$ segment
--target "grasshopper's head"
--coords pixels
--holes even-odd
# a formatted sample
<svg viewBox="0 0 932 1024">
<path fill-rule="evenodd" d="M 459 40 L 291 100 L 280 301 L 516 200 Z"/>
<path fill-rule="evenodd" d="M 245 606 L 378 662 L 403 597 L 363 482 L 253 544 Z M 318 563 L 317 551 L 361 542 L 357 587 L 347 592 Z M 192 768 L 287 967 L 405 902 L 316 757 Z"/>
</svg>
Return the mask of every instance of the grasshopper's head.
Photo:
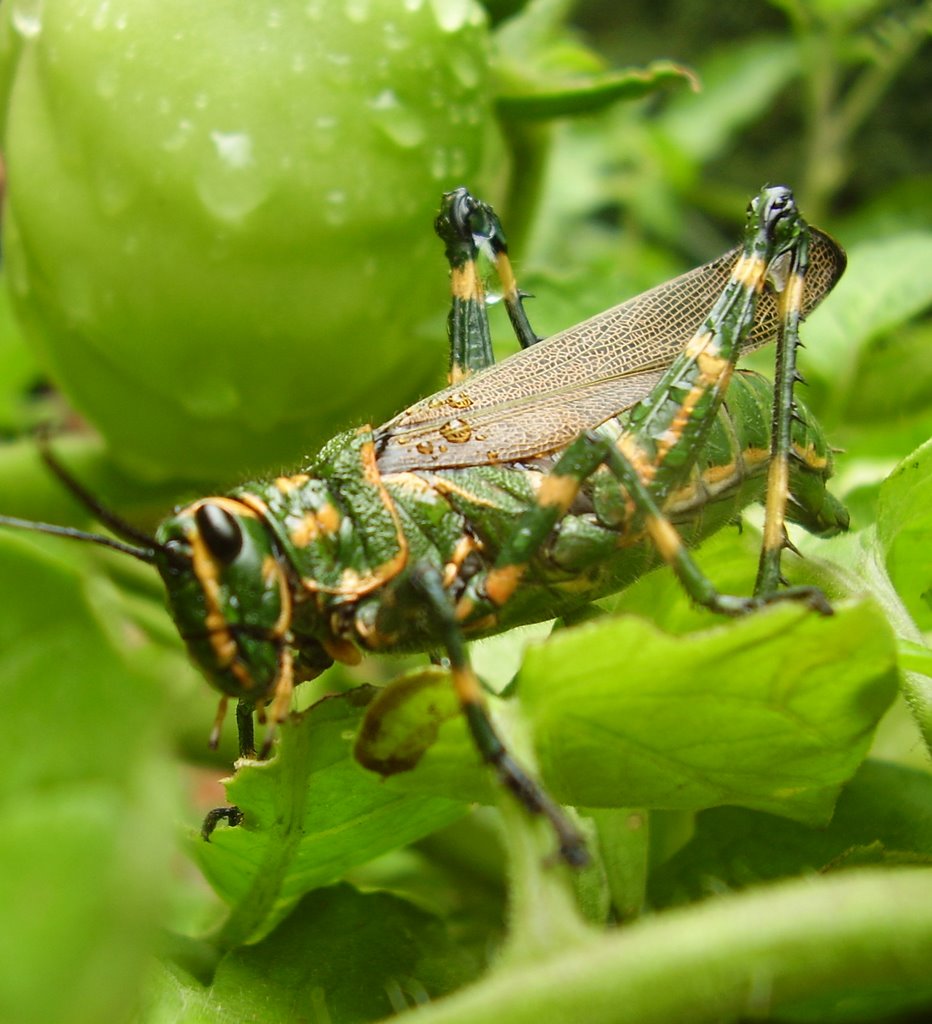
<svg viewBox="0 0 932 1024">
<path fill-rule="evenodd" d="M 193 659 L 212 684 L 225 695 L 211 740 L 215 743 L 227 696 L 260 706 L 271 703 L 273 722 L 286 718 L 294 680 L 291 627 L 293 606 L 288 567 L 278 548 L 275 537 L 260 513 L 243 501 L 226 497 L 204 498 L 178 510 L 162 524 L 153 538 L 125 521 L 101 504 L 60 465 L 48 449 L 41 449 L 43 459 L 68 490 L 116 534 L 119 539 L 68 527 L 0 515 L 0 525 L 95 543 L 125 553 L 156 567 L 166 586 L 170 610 Z M 310 678 L 332 662 L 324 651 L 307 642 L 302 650 L 303 678 Z"/>
<path fill-rule="evenodd" d="M 243 502 L 225 497 L 209 497 L 183 507 L 162 523 L 156 534 L 153 560 L 165 584 L 171 613 L 194 661 L 216 689 L 229 696 L 264 705 L 285 690 L 290 697 L 292 678 L 290 635 L 292 604 L 290 582 L 274 538 L 259 514 Z"/>
</svg>

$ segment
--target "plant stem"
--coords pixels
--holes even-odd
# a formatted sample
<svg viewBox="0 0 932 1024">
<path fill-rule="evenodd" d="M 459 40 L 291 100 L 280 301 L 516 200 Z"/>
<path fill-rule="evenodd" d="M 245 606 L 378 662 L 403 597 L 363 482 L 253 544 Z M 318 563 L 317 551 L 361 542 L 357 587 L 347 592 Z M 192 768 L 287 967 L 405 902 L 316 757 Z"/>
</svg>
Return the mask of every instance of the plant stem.
<svg viewBox="0 0 932 1024">
<path fill-rule="evenodd" d="M 579 1024 L 582 1013 L 587 1024 L 658 1024 L 684 1020 L 699 1024 L 765 1016 L 802 1000 L 843 991 L 847 996 L 885 986 L 907 993 L 928 991 L 932 938 L 932 872 L 924 868 L 886 868 L 799 879 L 646 918 L 599 941 L 590 942 L 544 960 L 496 972 L 471 988 L 417 1011 L 417 1024 L 472 1024 L 477 1021 L 506 1021 L 512 1024 Z"/>
</svg>

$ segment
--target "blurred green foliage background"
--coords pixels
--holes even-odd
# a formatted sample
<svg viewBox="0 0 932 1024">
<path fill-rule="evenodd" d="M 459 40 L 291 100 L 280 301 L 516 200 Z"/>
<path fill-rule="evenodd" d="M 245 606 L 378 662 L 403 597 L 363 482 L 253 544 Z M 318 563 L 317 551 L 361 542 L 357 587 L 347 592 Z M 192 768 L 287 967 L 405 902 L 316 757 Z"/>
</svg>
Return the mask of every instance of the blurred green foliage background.
<svg viewBox="0 0 932 1024">
<path fill-rule="evenodd" d="M 391 787 L 362 772 L 348 752 L 362 709 L 347 695 L 318 706 L 285 730 L 279 759 L 237 775 L 237 797 L 266 828 L 223 831 L 209 848 L 194 836 L 200 814 L 225 798 L 215 782 L 235 756 L 231 737 L 215 757 L 203 748 L 216 700 L 185 660 L 154 580 L 117 557 L 23 534 L 0 533 L 0 693 L 8 742 L 0 782 L 0 1022 L 373 1020 L 434 999 L 423 1020 L 494 1021 L 505 992 L 536 1022 L 738 1019 L 879 1021 L 932 1004 L 923 966 L 932 950 L 928 876 L 896 872 L 932 857 L 927 741 L 932 730 L 927 637 L 932 621 L 932 184 L 928 153 L 932 3 L 868 0 L 492 2 L 482 11 L 468 0 L 407 0 L 413 30 L 405 47 L 398 4 L 362 1 L 262 4 L 247 47 L 223 4 L 203 4 L 193 20 L 165 5 L 5 0 L 0 5 L 0 81 L 9 183 L 4 244 L 30 286 L 0 291 L 0 513 L 87 526 L 86 517 L 49 477 L 35 454 L 34 428 L 52 423 L 59 457 L 105 502 L 147 528 L 175 501 L 233 481 L 242 470 L 275 472 L 339 429 L 393 411 L 443 381 L 446 268 L 429 224 L 440 192 L 465 183 L 500 209 L 535 329 L 546 335 L 719 254 L 737 242 L 747 201 L 767 182 L 792 185 L 806 217 L 838 238 L 850 254 L 847 276 L 805 326 L 805 396 L 840 449 L 836 490 L 852 506 L 854 535 L 802 546 L 833 597 L 870 595 L 822 644 L 839 660 L 833 695 L 846 736 L 837 757 L 850 771 L 891 691 L 896 652 L 906 694 L 881 722 L 870 760 L 843 790 L 834 825 L 822 830 L 745 807 L 668 812 L 615 807 L 593 813 L 602 857 L 598 873 L 575 880 L 583 927 L 561 876 L 541 870 L 538 844 L 507 806 L 504 849 L 494 809 L 465 815 L 477 791 L 468 748 L 452 722 L 434 759 L 439 775 Z M 183 174 L 166 150 L 136 161 L 147 132 L 119 133 L 159 108 L 132 108 L 134 14 L 142 11 L 156 60 L 144 69 L 183 115 L 207 89 L 224 133 L 223 98 L 255 108 L 269 151 L 296 161 L 270 191 L 276 214 L 213 219 L 192 199 L 199 162 L 221 152 L 208 138 Z M 716 658 L 741 651 L 748 622 L 727 633 L 689 605 L 667 573 L 654 573 L 612 603 Z M 131 155 L 150 241 L 123 292 L 96 277 L 114 218 L 131 231 L 134 206 L 101 207 L 93 173 L 103 151 L 122 174 Z M 700 557 L 717 582 L 745 590 L 753 570 L 754 532 L 713 538 Z M 684 902 L 696 915 L 653 944 L 613 952 L 617 920 Z M 239 384 L 272 369 L 234 416 L 227 401 L 172 404 L 201 366 L 222 378 L 227 362 Z M 536 719 L 574 712 L 545 695 L 580 667 L 572 636 L 536 655 Z M 716 894 L 767 880 L 788 885 L 748 926 L 715 911 Z M 479 670 L 497 689 L 507 684 L 533 631 L 475 647 Z M 592 634 L 591 649 L 630 687 L 615 630 L 667 644 L 639 620 Z M 545 994 L 571 953 L 595 972 L 568 1011 Z M 307 32 L 338 41 L 303 94 L 300 42 Z M 764 649 L 768 664 L 792 663 L 801 627 L 789 612 Z M 333 158 L 314 150 L 313 130 L 332 133 L 330 100 L 352 114 Z M 325 681 L 335 689 L 389 679 L 400 666 L 389 659 Z M 63 109 L 78 152 L 54 168 L 29 154 L 57 147 Z M 231 328 L 230 301 L 257 308 L 276 314 L 239 334 Z M 118 43 L 124 92 L 100 94 L 100 70 Z M 162 359 L 151 311 L 166 311 L 193 334 L 168 337 Z M 171 282 L 184 281 L 205 306 L 192 326 Z M 79 278 L 97 313 L 85 320 L 65 301 Z M 798 877 L 867 865 L 875 873 L 839 872 L 832 893 Z M 304 245 L 328 274 L 323 294 L 301 270 Z M 702 936 L 696 976 L 678 958 L 694 926 Z M 516 348 L 499 308 L 491 310 L 499 355 Z M 736 984 L 711 995 L 703 980 L 712 963 Z M 257 68 L 289 67 L 266 98 Z M 832 788 L 839 772 L 821 762 L 809 783 Z M 221 353 L 185 370 L 186 345 Z M 613 755 L 592 736 L 583 768 Z M 113 304 L 120 305 L 120 348 L 109 344 Z M 579 718 L 607 698 L 596 679 Z M 735 751 L 712 743 L 715 766 L 730 766 Z M 821 936 L 805 906 L 838 928 Z M 327 402 L 301 401 L 310 377 Z M 766 944 L 784 926 L 791 937 L 776 952 Z M 359 204 L 332 197 L 349 180 Z M 442 998 L 475 981 L 462 1005 Z M 235 288 L 209 289 L 226 267 Z M 100 386 L 102 362 L 123 387 Z M 746 995 L 767 974 L 764 1002 Z M 715 669 L 695 689 L 715 693 Z M 61 213 L 79 196 L 82 219 Z M 321 304 L 326 328 L 312 337 Z"/>
</svg>

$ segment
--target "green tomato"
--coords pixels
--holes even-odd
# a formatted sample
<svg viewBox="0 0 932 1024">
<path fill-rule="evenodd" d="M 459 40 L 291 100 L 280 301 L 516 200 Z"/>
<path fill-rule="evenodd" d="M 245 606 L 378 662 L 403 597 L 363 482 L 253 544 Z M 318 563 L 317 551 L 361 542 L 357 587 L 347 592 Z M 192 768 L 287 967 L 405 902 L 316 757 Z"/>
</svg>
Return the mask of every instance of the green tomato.
<svg viewBox="0 0 932 1024">
<path fill-rule="evenodd" d="M 13 0 L 0 8 L 0 90 L 8 180 L 4 248 L 16 310 L 61 387 L 107 438 L 116 456 L 144 473 L 219 479 L 296 458 L 342 427 L 385 417 L 442 374 L 446 353 L 438 315 L 445 301 L 442 250 L 430 229 L 441 191 L 475 179 L 491 129 L 485 17 L 473 0 L 298 0 L 234 4 L 213 0 Z"/>
</svg>

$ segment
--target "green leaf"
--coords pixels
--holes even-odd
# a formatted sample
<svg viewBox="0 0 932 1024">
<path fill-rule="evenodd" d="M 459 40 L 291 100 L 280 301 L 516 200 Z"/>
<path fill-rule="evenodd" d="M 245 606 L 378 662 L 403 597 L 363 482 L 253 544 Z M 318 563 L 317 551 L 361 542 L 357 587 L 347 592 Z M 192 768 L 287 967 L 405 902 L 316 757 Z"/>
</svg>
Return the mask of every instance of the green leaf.
<svg viewBox="0 0 932 1024">
<path fill-rule="evenodd" d="M 877 435 L 883 440 L 888 432 L 883 430 L 882 421 L 888 421 L 894 430 L 910 416 L 925 422 L 927 432 L 922 439 L 932 434 L 932 322 L 921 320 L 915 323 L 902 326 L 876 339 L 862 351 L 855 389 L 847 397 L 844 415 L 847 421 L 863 426 L 880 421 L 880 429 L 873 429 L 874 438 L 866 437 L 866 442 L 877 445 Z M 859 456 L 865 454 L 860 447 L 856 450 Z"/>
<path fill-rule="evenodd" d="M 337 1024 L 361 1024 L 429 1002 L 470 981 L 482 965 L 452 940 L 443 921 L 403 900 L 385 893 L 361 893 L 346 884 L 308 894 L 280 926 L 260 943 L 233 951 L 221 960 L 209 990 L 172 967 L 159 969 L 142 1020 L 148 1022 L 174 1020 L 206 1022 L 261 1021 L 265 1024 L 287 1024 L 305 1018 Z"/>
<path fill-rule="evenodd" d="M 840 795 L 831 823 L 825 828 L 815 829 L 766 814 L 733 807 L 708 809 L 697 816 L 694 837 L 652 875 L 649 884 L 649 899 L 656 908 L 698 899 L 714 893 L 744 887 L 783 876 L 849 866 L 863 861 L 866 855 L 875 863 L 932 862 L 932 777 L 928 773 L 877 761 L 866 761 Z"/>
<path fill-rule="evenodd" d="M 506 119 L 525 120 L 543 120 L 594 113 L 618 101 L 641 98 L 671 83 L 687 83 L 694 89 L 698 87 L 696 77 L 688 68 L 670 61 L 656 61 L 644 68 L 631 68 L 555 80 L 548 78 L 529 78 L 507 65 L 499 69 L 499 82 L 495 102 L 499 114 Z"/>
<path fill-rule="evenodd" d="M 932 260 L 932 232 L 914 232 L 856 245 L 850 250 L 847 271 L 828 300 L 814 312 L 805 325 L 807 373 L 818 374 L 826 380 L 835 394 L 846 397 L 857 361 L 857 356 L 870 340 L 897 327 L 932 304 L 932 280 L 927 272 Z"/>
<path fill-rule="evenodd" d="M 877 510 L 877 535 L 885 556 L 887 570 L 904 603 L 919 625 L 926 629 L 932 627 L 932 610 L 925 596 L 932 587 L 932 439 L 901 461 L 881 486 Z"/>
<path fill-rule="evenodd" d="M 837 238 L 844 238 L 849 249 L 858 244 L 914 231 L 932 232 L 932 174 L 918 174 L 891 182 L 884 190 L 853 209 L 838 224 Z"/>
<path fill-rule="evenodd" d="M 882 0 L 803 0 L 800 6 L 807 10 L 813 15 L 841 29 L 859 21 L 873 10 L 883 6 Z M 779 7 L 795 7 L 786 0 L 775 0 L 775 5 Z"/>
<path fill-rule="evenodd" d="M 826 821 L 841 785 L 852 775 L 866 750 L 872 730 L 896 692 L 895 649 L 889 628 L 878 608 L 868 602 L 841 607 L 830 619 L 821 618 L 797 607 L 779 607 L 703 633 L 674 638 L 658 632 L 652 625 L 635 619 L 606 620 L 556 634 L 548 644 L 529 648 L 517 683 L 523 707 L 533 727 L 543 777 L 556 797 L 579 806 L 640 806 L 688 810 L 733 803 L 812 823 Z"/>
<path fill-rule="evenodd" d="M 6 429 L 21 426 L 24 418 L 26 393 L 28 388 L 37 381 L 39 373 L 34 356 L 24 341 L 14 322 L 5 281 L 0 277 L 0 370 L 0 425 Z"/>
<path fill-rule="evenodd" d="M 464 804 L 449 799 L 403 795 L 382 784 L 379 777 L 362 769 L 351 757 L 352 744 L 373 690 L 368 687 L 325 699 L 283 724 L 276 756 L 268 762 L 243 762 L 227 788 L 228 798 L 246 815 L 243 826 L 216 830 L 210 843 L 193 840 L 192 852 L 211 884 L 233 909 L 218 938 L 224 947 L 262 938 L 311 889 L 333 883 L 349 869 L 431 833 L 466 812 Z"/>
<path fill-rule="evenodd" d="M 696 95 L 681 95 L 674 100 L 659 122 L 662 133 L 695 164 L 702 164 L 722 154 L 739 131 L 764 113 L 776 96 L 799 71 L 799 59 L 797 49 L 789 40 L 769 39 L 734 44 L 705 62 L 700 69 L 702 88 Z"/>
<path fill-rule="evenodd" d="M 562 801 L 589 808 L 659 807 L 694 810 L 728 803 L 768 810 L 800 821 L 825 821 L 840 787 L 856 769 L 878 719 L 895 694 L 895 648 L 888 624 L 874 604 L 841 607 L 828 621 L 788 606 L 732 624 L 674 639 L 636 617 L 612 619 L 560 631 L 543 643 L 530 645 L 516 683 L 521 712 L 531 727 L 545 782 Z M 418 766 L 390 776 L 385 785 L 400 791 L 486 802 L 494 798 L 461 718 L 455 715 L 445 673 L 428 669 L 389 686 L 383 701 L 369 707 L 384 746 L 379 755 L 390 762 L 395 756 L 390 736 Z M 688 616 L 678 626 L 709 623 L 707 616 Z M 667 573 L 648 578 L 664 584 Z M 667 581 L 677 599 L 676 580 Z M 430 716 L 439 713 L 439 729 Z"/>
<path fill-rule="evenodd" d="M 49 553 L 31 538 L 1 536 L 0 545 L 0 680 L 7 747 L 0 784 L 3 841 L 0 845 L 0 904 L 4 912 L 0 935 L 0 1018 L 20 1024 L 80 1024 L 125 1019 L 133 1004 L 166 889 L 171 854 L 173 777 L 162 748 L 167 693 L 161 692 L 141 662 L 147 648 L 123 615 L 119 599 L 103 578 L 86 573 L 87 563 Z M 138 652 L 130 655 L 120 636 L 130 637 Z M 60 542 L 50 543 L 48 552 L 61 550 Z"/>
</svg>

